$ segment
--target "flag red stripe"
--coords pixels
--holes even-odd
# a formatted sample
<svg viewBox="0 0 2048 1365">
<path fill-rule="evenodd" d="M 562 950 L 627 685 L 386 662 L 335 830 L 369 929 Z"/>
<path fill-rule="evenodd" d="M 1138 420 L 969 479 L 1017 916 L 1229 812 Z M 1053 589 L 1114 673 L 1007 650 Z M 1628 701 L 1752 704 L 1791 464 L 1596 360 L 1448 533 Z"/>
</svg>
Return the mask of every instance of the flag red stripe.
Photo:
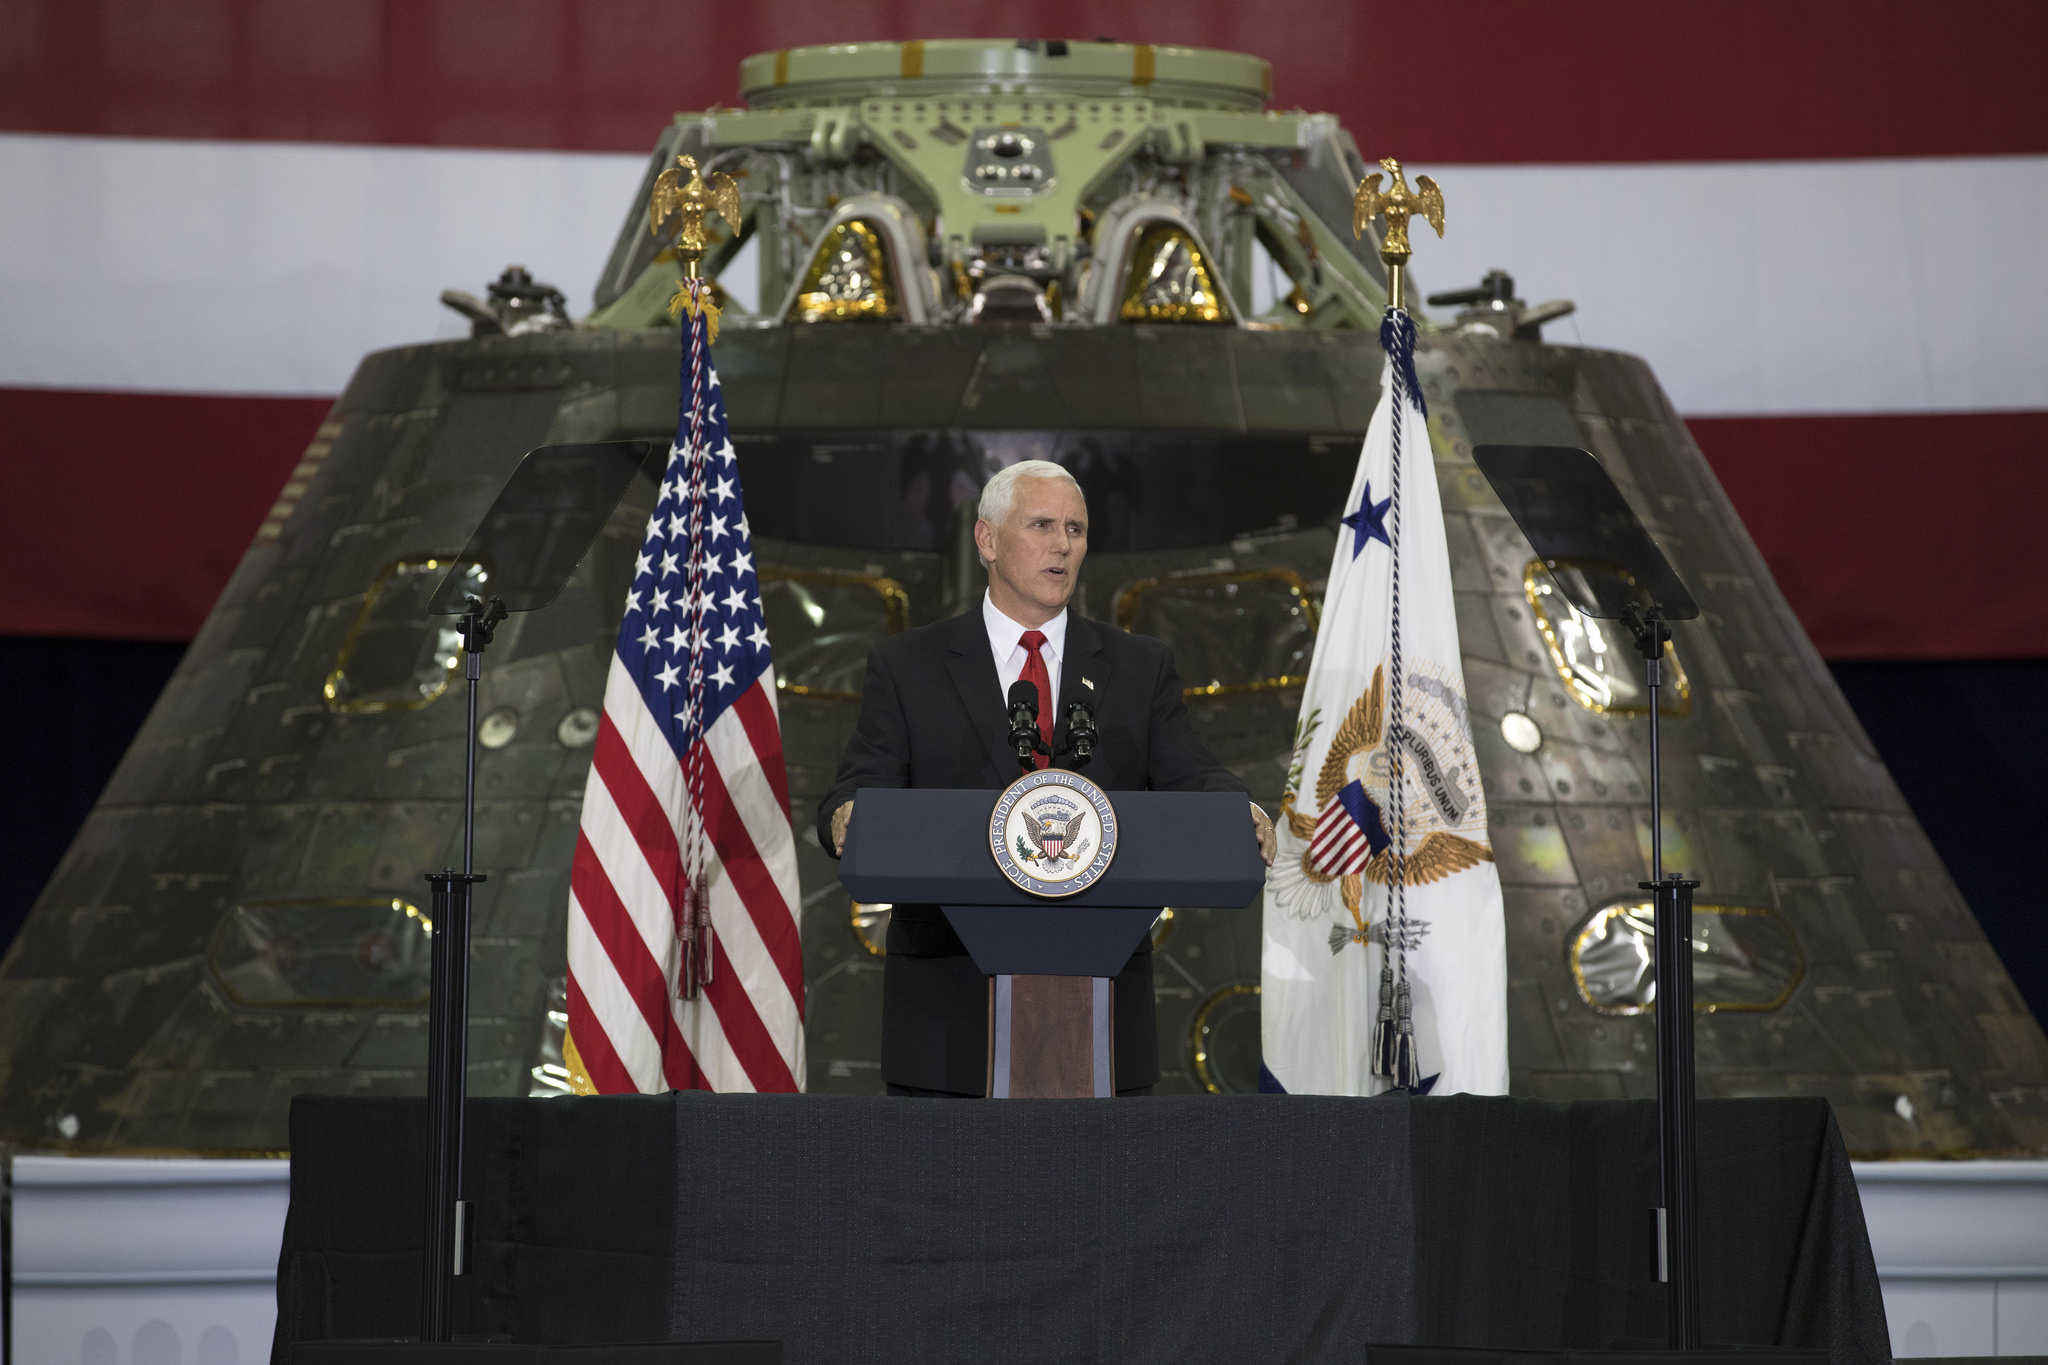
<svg viewBox="0 0 2048 1365">
<path fill-rule="evenodd" d="M 797 1089 L 789 1067 L 762 1022 L 752 1000 L 740 982 L 722 936 L 713 935 L 715 969 L 711 981 L 704 986 L 704 994 L 715 1011 L 728 1046 L 758 1092 L 792 1092 Z"/>
<path fill-rule="evenodd" d="M 580 831 L 572 869 L 572 889 L 594 933 L 643 1018 L 662 1047 L 665 1073 L 670 1069 L 671 1042 L 676 1034 L 667 1006 L 669 986 L 661 963 L 655 960 L 605 872 L 585 832 Z"/>
<path fill-rule="evenodd" d="M 583 993 L 580 984 L 572 971 L 567 980 L 569 1031 L 588 1077 L 598 1092 L 603 1094 L 636 1093 L 637 1087 Z"/>
<path fill-rule="evenodd" d="M 794 915 L 762 860 L 745 825 L 732 802 L 716 764 L 708 762 L 703 766 L 705 824 L 725 872 L 753 921 L 802 1018 L 804 1002 L 802 953 Z"/>
<path fill-rule="evenodd" d="M 664 1043 L 663 1070 L 665 1079 L 673 1090 L 715 1089 L 700 1066 L 687 1040 L 678 1029 L 672 1028 Z"/>
<path fill-rule="evenodd" d="M 768 696 L 765 680 L 758 680 L 736 700 L 731 709 L 739 718 L 785 818 L 790 819 L 790 799 L 778 721 Z"/>
</svg>

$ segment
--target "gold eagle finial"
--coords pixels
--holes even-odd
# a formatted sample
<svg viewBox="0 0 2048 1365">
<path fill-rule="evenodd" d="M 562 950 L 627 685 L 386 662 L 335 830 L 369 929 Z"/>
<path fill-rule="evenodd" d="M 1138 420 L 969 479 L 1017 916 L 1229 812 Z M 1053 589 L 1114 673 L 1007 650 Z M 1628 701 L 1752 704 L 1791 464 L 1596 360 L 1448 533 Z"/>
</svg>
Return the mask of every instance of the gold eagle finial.
<svg viewBox="0 0 2048 1365">
<path fill-rule="evenodd" d="M 1408 232 L 1409 217 L 1420 214 L 1441 238 L 1444 230 L 1444 199 L 1438 184 L 1428 175 L 1417 176 L 1415 190 L 1409 190 L 1400 162 L 1393 158 L 1382 158 L 1378 164 L 1390 175 L 1389 189 L 1381 193 L 1381 174 L 1368 175 L 1360 184 L 1354 196 L 1353 236 L 1361 238 L 1372 218 L 1384 215 L 1388 228 L 1379 254 L 1389 269 L 1389 307 L 1402 308 L 1402 270 L 1412 253 Z"/>
<path fill-rule="evenodd" d="M 709 341 L 717 338 L 719 309 L 712 296 L 711 287 L 699 284 L 701 261 L 708 245 L 704 230 L 706 215 L 716 212 L 736 233 L 739 229 L 741 208 L 737 187 L 731 175 L 714 171 L 706 181 L 694 156 L 682 155 L 657 177 L 649 202 L 650 232 L 659 238 L 676 235 L 675 255 L 683 263 L 685 276 L 669 304 L 670 317 L 704 315 Z"/>
<path fill-rule="evenodd" d="M 703 177 L 695 157 L 684 155 L 657 177 L 649 203 L 650 232 L 659 237 L 677 235 L 676 254 L 684 262 L 686 277 L 696 279 L 699 264 L 708 244 L 703 231 L 706 215 L 716 212 L 736 233 L 740 226 L 740 198 L 733 177 L 720 171 Z"/>
</svg>

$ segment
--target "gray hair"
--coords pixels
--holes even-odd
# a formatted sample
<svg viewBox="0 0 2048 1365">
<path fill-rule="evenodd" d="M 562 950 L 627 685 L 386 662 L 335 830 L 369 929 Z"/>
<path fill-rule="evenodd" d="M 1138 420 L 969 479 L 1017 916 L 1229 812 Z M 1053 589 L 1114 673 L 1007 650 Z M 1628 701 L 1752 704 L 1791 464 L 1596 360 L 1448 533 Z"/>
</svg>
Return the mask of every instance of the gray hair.
<svg viewBox="0 0 2048 1365">
<path fill-rule="evenodd" d="M 1002 526 L 1013 510 L 1016 485 L 1026 478 L 1050 478 L 1063 480 L 1080 492 L 1079 485 L 1065 468 L 1048 460 L 1030 459 L 1006 466 L 992 477 L 980 493 L 977 517 L 996 526 Z"/>
</svg>

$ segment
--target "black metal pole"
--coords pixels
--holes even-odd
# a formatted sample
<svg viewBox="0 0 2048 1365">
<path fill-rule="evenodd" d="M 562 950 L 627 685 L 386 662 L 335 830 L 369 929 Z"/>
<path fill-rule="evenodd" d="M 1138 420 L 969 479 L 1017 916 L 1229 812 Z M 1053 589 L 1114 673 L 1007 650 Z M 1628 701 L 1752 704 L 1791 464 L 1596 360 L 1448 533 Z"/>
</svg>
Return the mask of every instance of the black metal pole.
<svg viewBox="0 0 2048 1365">
<path fill-rule="evenodd" d="M 1656 1013 L 1661 1190 L 1669 1346 L 1674 1350 L 1697 1350 L 1700 1343 L 1692 972 L 1692 892 L 1699 884 L 1675 875 L 1654 884 L 1657 979 Z"/>
<path fill-rule="evenodd" d="M 467 703 L 467 748 L 465 773 L 463 868 L 427 874 L 432 890 L 432 940 L 429 1007 L 426 1202 L 423 1232 L 421 1341 L 433 1344 L 450 1340 L 453 1278 L 467 1273 L 468 1205 L 462 1198 L 462 1178 L 471 907 L 474 885 L 486 879 L 474 872 L 474 844 L 478 693 L 483 653 L 505 608 L 494 598 L 488 615 L 473 597 L 462 622 Z"/>
<path fill-rule="evenodd" d="M 472 641 L 465 646 L 464 661 L 467 699 L 463 874 L 470 877 L 474 872 L 475 807 L 478 707 L 478 685 L 480 681 L 484 641 L 489 638 L 477 639 L 478 632 L 472 627 Z"/>
<path fill-rule="evenodd" d="M 450 1304 L 460 1230 L 456 1225 L 461 1176 L 463 1078 L 466 1072 L 466 1029 L 456 1002 L 463 995 L 454 978 L 464 975 L 471 886 L 467 875 L 450 870 L 430 874 L 433 928 L 429 1008 L 426 1199 L 422 1246 L 423 1287 L 421 1333 L 423 1343 L 447 1342 L 450 1338 Z"/>
<path fill-rule="evenodd" d="M 1653 893 L 1656 981 L 1655 1009 L 1660 1189 L 1660 1204 L 1656 1212 L 1657 1271 L 1667 1290 L 1667 1339 L 1672 1350 L 1696 1350 L 1700 1346 L 1695 1111 L 1691 894 L 1699 883 L 1665 875 L 1662 860 L 1659 696 L 1663 647 L 1669 633 L 1658 613 L 1630 618 L 1645 662 L 1649 722 L 1652 880 L 1640 885 Z"/>
<path fill-rule="evenodd" d="M 1661 681 L 1661 641 L 1655 641 L 1656 632 L 1652 630 L 1652 638 L 1658 653 L 1648 655 L 1645 662 L 1648 699 L 1651 823 L 1650 838 L 1651 843 L 1652 883 L 1661 883 L 1663 879 L 1661 844 L 1661 777 L 1659 696 Z"/>
</svg>

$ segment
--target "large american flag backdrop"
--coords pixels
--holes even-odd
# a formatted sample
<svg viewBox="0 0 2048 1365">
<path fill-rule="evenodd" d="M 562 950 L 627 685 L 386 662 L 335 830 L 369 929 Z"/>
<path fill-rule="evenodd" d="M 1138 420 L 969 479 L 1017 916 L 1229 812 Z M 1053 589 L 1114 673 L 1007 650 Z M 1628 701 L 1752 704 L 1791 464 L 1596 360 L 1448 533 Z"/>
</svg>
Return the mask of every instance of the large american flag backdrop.
<svg viewBox="0 0 2048 1365">
<path fill-rule="evenodd" d="M 480 289 L 511 261 L 562 287 L 581 314 L 658 135 L 677 111 L 737 104 L 740 58 L 793 45 L 900 39 L 1093 37 L 1242 49 L 1272 60 L 1276 104 L 1336 113 L 1372 156 L 1395 155 L 1446 186 L 1453 226 L 1415 261 L 1420 292 L 1472 285 L 1491 267 L 1511 270 L 1526 298 L 1578 301 L 1546 339 L 1643 355 L 1689 426 L 1816 646 L 1830 660 L 2048 656 L 2048 600 L 2034 526 L 2048 486 L 2048 263 L 2037 243 L 2048 205 L 2048 101 L 2038 96 L 2048 8 L 2036 0 L 1642 4 L 1637 0 L 1447 0 L 1411 7 L 1302 0 L 1280 11 L 1256 0 L 895 0 L 888 4 L 639 0 L 0 0 L 0 291 L 11 325 L 0 334 L 0 634 L 191 639 L 267 516 L 286 513 L 334 439 L 322 419 L 364 352 L 468 332 L 439 292 Z M 148 287 L 106 264 L 133 254 L 130 216 L 105 210 L 110 192 L 151 206 Z M 1390 99 L 1374 77 L 1412 53 L 1437 54 L 1434 94 Z M 1951 547 L 1938 574 L 1873 528 L 1894 524 L 1904 488 L 1919 540 Z M 1537 97 L 1480 72 L 1558 72 Z M 107 556 L 85 521 L 121 524 L 124 553 Z M 748 283 L 729 267 L 719 282 L 743 303 Z"/>
<path fill-rule="evenodd" d="M 770 650 L 734 451 L 710 351 L 707 319 L 693 317 L 684 345 L 681 417 L 617 635 L 573 863 L 568 938 L 569 1048 L 572 1076 L 600 1093 L 688 1089 L 786 1091 L 802 1089 L 804 985 L 798 930 L 798 882 Z"/>
</svg>

